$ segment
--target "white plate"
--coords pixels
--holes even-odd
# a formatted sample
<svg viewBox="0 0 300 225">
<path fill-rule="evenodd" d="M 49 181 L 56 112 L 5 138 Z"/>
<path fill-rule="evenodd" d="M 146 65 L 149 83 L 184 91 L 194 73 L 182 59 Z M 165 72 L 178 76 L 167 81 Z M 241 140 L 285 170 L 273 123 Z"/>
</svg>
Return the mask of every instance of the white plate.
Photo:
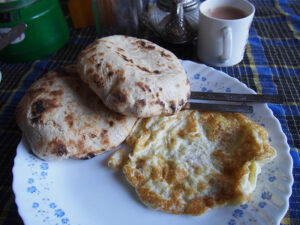
<svg viewBox="0 0 300 225">
<path fill-rule="evenodd" d="M 291 193 L 292 179 L 292 162 L 286 137 L 282 131 L 280 124 L 266 104 L 254 104 L 254 113 L 248 116 L 268 129 L 272 145 L 277 151 L 278 155 L 275 160 L 263 167 L 262 172 L 258 179 L 256 190 L 247 204 L 231 207 L 224 207 L 210 211 L 200 216 L 174 215 L 146 208 L 139 200 L 133 188 L 128 184 L 120 171 L 112 171 L 105 165 L 110 152 L 98 156 L 88 160 L 68 160 L 56 162 L 45 162 L 32 155 L 24 139 L 19 144 L 13 170 L 13 187 L 19 212 L 26 225 L 36 225 L 47 224 L 104 225 L 127 224 L 160 225 L 219 224 L 233 225 L 242 224 L 279 224 L 288 209 L 288 200 Z M 187 61 L 181 61 L 191 82 L 192 90 L 246 93 L 255 93 L 242 83 L 224 73 L 203 65 Z"/>
</svg>

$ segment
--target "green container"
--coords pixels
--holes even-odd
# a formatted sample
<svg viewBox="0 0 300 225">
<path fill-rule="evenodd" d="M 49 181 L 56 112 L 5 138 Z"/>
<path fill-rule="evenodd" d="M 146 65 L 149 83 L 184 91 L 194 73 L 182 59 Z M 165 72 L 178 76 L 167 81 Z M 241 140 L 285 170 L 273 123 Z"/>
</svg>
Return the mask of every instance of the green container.
<svg viewBox="0 0 300 225">
<path fill-rule="evenodd" d="M 63 13 L 60 7 L 58 0 L 5 0 L 4 3 L 0 2 L 0 34 L 7 33 L 9 29 L 22 22 L 26 24 L 27 27 L 25 33 L 18 38 L 18 39 L 0 51 L 0 60 L 11 62 L 21 62 L 35 60 L 51 54 L 53 53 L 63 46 L 69 39 L 69 29 Z"/>
</svg>

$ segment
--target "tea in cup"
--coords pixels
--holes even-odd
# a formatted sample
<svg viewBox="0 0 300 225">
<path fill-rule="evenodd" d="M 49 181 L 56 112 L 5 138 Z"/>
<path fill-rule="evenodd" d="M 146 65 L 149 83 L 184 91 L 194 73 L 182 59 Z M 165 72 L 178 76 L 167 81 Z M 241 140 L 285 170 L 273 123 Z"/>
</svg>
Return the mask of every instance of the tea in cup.
<svg viewBox="0 0 300 225">
<path fill-rule="evenodd" d="M 231 66 L 239 63 L 243 59 L 247 42 L 248 41 L 249 31 L 255 12 L 255 7 L 249 2 L 245 0 L 207 0 L 200 5 L 199 12 L 198 37 L 197 48 L 197 54 L 199 59 L 207 65 L 216 66 Z"/>
</svg>

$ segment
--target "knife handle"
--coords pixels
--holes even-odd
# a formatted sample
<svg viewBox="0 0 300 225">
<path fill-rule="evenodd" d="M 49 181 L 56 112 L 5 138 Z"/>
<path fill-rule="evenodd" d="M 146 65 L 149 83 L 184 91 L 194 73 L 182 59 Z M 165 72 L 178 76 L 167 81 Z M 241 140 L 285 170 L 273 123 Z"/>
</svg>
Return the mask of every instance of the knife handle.
<svg viewBox="0 0 300 225">
<path fill-rule="evenodd" d="M 7 46 L 19 36 L 23 33 L 25 32 L 26 28 L 26 24 L 24 23 L 20 23 L 15 26 L 8 32 L 4 34 L 2 34 L 2 37 L 0 39 L 0 52 L 3 49 Z"/>
</svg>

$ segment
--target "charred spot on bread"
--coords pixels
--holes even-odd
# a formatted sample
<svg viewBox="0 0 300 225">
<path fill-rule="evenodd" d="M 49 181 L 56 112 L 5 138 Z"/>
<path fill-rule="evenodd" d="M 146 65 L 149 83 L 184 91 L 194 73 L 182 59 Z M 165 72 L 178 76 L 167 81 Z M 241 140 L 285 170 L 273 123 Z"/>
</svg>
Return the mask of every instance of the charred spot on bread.
<svg viewBox="0 0 300 225">
<path fill-rule="evenodd" d="M 32 122 L 37 123 L 35 122 L 40 122 L 43 117 L 43 114 L 53 110 L 59 106 L 57 104 L 56 106 L 56 101 L 53 99 L 46 99 L 40 98 L 31 105 Z"/>
<path fill-rule="evenodd" d="M 60 96 L 64 94 L 64 92 L 61 88 L 60 90 L 55 90 L 50 92 L 50 95 L 55 96 Z"/>
<path fill-rule="evenodd" d="M 114 117 L 114 118 L 117 122 L 117 123 L 121 124 L 126 122 L 126 116 L 123 115 L 118 113 L 119 114 L 115 114 Z"/>
<path fill-rule="evenodd" d="M 106 129 L 102 129 L 100 136 L 101 136 L 101 143 L 105 146 L 109 145 L 110 143 L 108 135 L 108 131 Z"/>
<path fill-rule="evenodd" d="M 164 108 L 165 107 L 165 103 L 162 101 L 159 102 L 160 106 Z"/>
<path fill-rule="evenodd" d="M 91 76 L 93 77 L 91 77 L 94 83 L 97 87 L 102 88 L 104 87 L 104 79 L 101 77 L 96 73 Z"/>
<path fill-rule="evenodd" d="M 66 121 L 70 129 L 71 128 L 72 128 L 74 124 L 74 116 L 72 114 L 68 114 L 65 118 L 64 120 Z"/>
<path fill-rule="evenodd" d="M 92 43 L 89 47 L 89 48 L 86 49 L 81 53 L 86 54 L 87 54 L 97 51 L 96 43 Z"/>
<path fill-rule="evenodd" d="M 145 99 L 141 99 L 137 101 L 137 104 L 141 106 L 142 107 L 146 106 L 146 103 Z"/>
<path fill-rule="evenodd" d="M 32 123 L 37 123 L 41 121 L 42 116 L 40 114 L 39 116 L 33 117 L 31 120 Z"/>
<path fill-rule="evenodd" d="M 100 136 L 103 137 L 106 135 L 107 135 L 108 131 L 105 129 L 104 128 L 101 132 Z"/>
<path fill-rule="evenodd" d="M 85 160 L 90 159 L 96 156 L 94 153 L 90 152 L 91 153 L 87 153 L 86 155 L 79 157 L 78 158 L 82 160 Z"/>
<path fill-rule="evenodd" d="M 176 106 L 174 101 L 171 101 L 169 102 L 170 106 L 171 109 L 173 114 L 176 112 Z"/>
<path fill-rule="evenodd" d="M 47 110 L 46 109 L 45 102 L 47 101 L 40 99 L 42 100 L 39 100 L 34 103 L 33 102 L 32 109 L 32 113 L 34 116 L 42 113 Z"/>
<path fill-rule="evenodd" d="M 146 41 L 142 40 L 139 40 L 137 41 L 136 42 L 138 46 L 139 47 L 145 50 L 154 50 L 155 48 L 156 47 L 148 42 L 147 44 Z"/>
<path fill-rule="evenodd" d="M 114 97 L 118 103 L 122 103 L 123 104 L 127 103 L 127 94 L 122 92 L 121 90 L 116 90 L 113 94 Z"/>
<path fill-rule="evenodd" d="M 91 138 L 96 138 L 98 136 L 94 133 L 90 133 L 89 136 Z"/>
<path fill-rule="evenodd" d="M 91 152 L 87 154 L 87 156 L 89 159 L 95 157 L 95 154 Z"/>
<path fill-rule="evenodd" d="M 87 74 L 93 74 L 94 73 L 94 69 L 93 68 L 89 68 L 87 71 Z"/>
<path fill-rule="evenodd" d="M 68 152 L 66 146 L 63 141 L 57 138 L 53 139 L 49 144 L 49 146 L 51 153 L 59 157 L 61 157 L 68 154 Z"/>
<path fill-rule="evenodd" d="M 105 67 L 107 71 L 113 71 L 113 67 L 110 63 L 106 62 Z"/>
<path fill-rule="evenodd" d="M 170 58 L 172 56 L 168 54 L 164 51 L 160 51 L 160 55 L 163 57 Z"/>
<path fill-rule="evenodd" d="M 113 76 L 114 72 L 113 71 L 109 71 L 107 75 L 109 77 Z"/>
<path fill-rule="evenodd" d="M 134 64 L 132 63 L 134 63 L 132 59 L 128 59 L 128 57 L 122 54 L 121 56 L 123 59 L 124 60 L 127 62 Z"/>
<path fill-rule="evenodd" d="M 149 86 L 150 85 L 148 85 L 145 83 L 140 81 L 135 83 L 143 92 L 149 91 L 147 92 L 152 92 L 152 91 Z"/>
<path fill-rule="evenodd" d="M 99 71 L 99 69 L 102 65 L 102 62 L 100 62 L 96 64 L 96 67 Z"/>
<path fill-rule="evenodd" d="M 98 55 L 100 54 L 95 53 L 97 54 L 93 54 L 89 59 L 89 62 L 93 64 L 96 64 L 98 60 Z"/>
<path fill-rule="evenodd" d="M 152 72 L 148 69 L 148 68 L 140 66 L 141 65 L 136 65 L 137 68 L 145 72 L 150 73 Z"/>
</svg>

